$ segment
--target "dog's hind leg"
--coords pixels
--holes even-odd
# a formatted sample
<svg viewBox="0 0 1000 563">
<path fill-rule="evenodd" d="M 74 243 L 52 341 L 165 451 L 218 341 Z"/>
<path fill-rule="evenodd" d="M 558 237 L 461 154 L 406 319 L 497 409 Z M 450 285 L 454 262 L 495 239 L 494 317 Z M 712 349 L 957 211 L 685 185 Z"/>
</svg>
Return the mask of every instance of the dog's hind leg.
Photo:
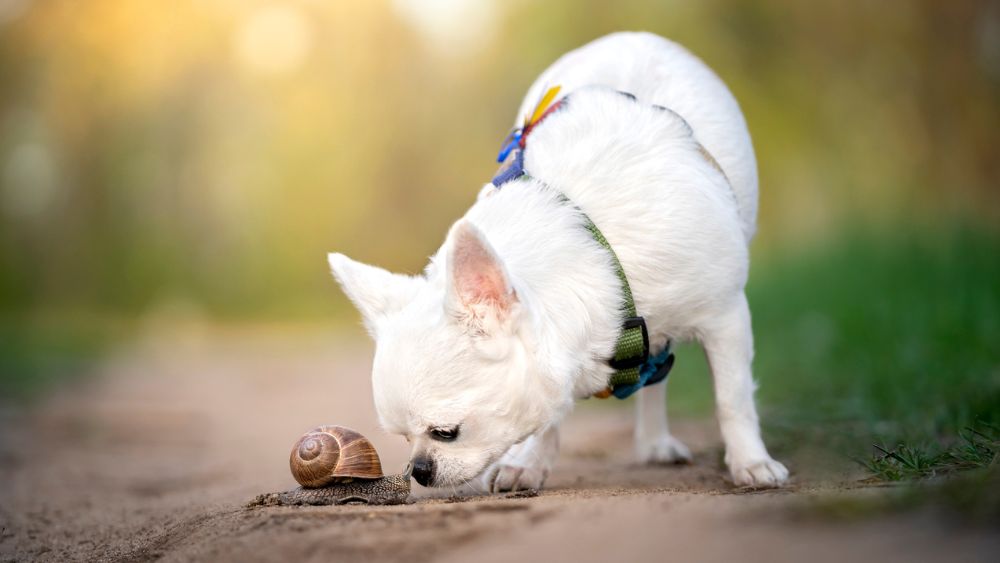
<svg viewBox="0 0 1000 563">
<path fill-rule="evenodd" d="M 487 484 L 491 492 L 500 492 L 533 489 L 541 489 L 553 466 L 558 455 L 559 443 L 557 426 L 552 426 L 547 429 L 510 448 L 491 471 L 487 472 Z"/>
<path fill-rule="evenodd" d="M 638 461 L 642 463 L 664 464 L 687 463 L 692 459 L 689 449 L 681 442 L 670 434 L 667 420 L 666 381 L 644 388 L 639 391 L 636 402 L 635 449 Z"/>
<path fill-rule="evenodd" d="M 753 395 L 755 387 L 751 371 L 753 352 L 753 340 L 749 308 L 744 294 L 741 293 L 730 308 L 713 319 L 713 324 L 703 330 L 702 341 L 713 375 L 717 407 L 717 416 L 726 449 L 725 459 L 736 486 L 775 487 L 787 482 L 788 471 L 782 464 L 772 459 L 768 453 L 762 439 Z"/>
</svg>

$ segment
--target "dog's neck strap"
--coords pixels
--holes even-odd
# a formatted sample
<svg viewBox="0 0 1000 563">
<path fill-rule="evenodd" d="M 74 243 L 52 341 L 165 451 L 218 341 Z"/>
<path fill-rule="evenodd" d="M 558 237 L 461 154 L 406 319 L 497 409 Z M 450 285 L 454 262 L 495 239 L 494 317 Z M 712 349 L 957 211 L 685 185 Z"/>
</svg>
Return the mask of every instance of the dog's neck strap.
<svg viewBox="0 0 1000 563">
<path fill-rule="evenodd" d="M 644 318 L 638 315 L 629 282 L 617 255 L 603 234 L 586 213 L 560 192 L 558 192 L 562 201 L 578 209 L 591 236 L 609 253 L 622 287 L 622 313 L 625 318 L 616 344 L 614 357 L 607 361 L 614 370 L 608 382 L 608 387 L 593 396 L 600 398 L 615 396 L 623 400 L 644 386 L 654 384 L 666 378 L 674 360 L 669 341 L 664 350 L 654 357 L 650 356 L 648 332 Z M 533 129 L 547 117 L 568 103 L 565 97 L 553 103 L 560 88 L 556 86 L 548 90 L 522 127 L 514 130 L 507 138 L 498 156 L 498 161 L 504 164 L 491 182 L 498 189 L 513 180 L 532 177 L 524 170 L 524 154 L 527 138 Z"/>
</svg>

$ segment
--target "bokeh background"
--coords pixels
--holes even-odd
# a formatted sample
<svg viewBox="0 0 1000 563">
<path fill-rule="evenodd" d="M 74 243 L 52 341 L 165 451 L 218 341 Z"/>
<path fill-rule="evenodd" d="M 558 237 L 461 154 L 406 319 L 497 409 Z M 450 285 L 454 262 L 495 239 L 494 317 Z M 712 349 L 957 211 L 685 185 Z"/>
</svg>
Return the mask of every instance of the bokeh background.
<svg viewBox="0 0 1000 563">
<path fill-rule="evenodd" d="M 531 80 L 560 54 L 613 30 L 649 30 L 679 41 L 703 58 L 728 83 L 744 109 L 760 162 L 761 200 L 750 292 L 757 330 L 757 372 L 769 431 L 780 444 L 806 443 L 816 427 L 828 428 L 819 443 L 850 437 L 846 449 L 857 454 L 873 440 L 946 443 L 966 426 L 997 423 L 1000 409 L 1000 153 L 1000 3 L 985 1 L 708 1 L 290 0 L 0 0 L 0 392 L 8 401 L 31 401 L 62 382 L 85 376 L 90 365 L 150 334 L 218 334 L 243 329 L 271 335 L 313 326 L 364 341 L 355 314 L 328 275 L 324 254 L 332 249 L 398 271 L 417 272 L 495 169 L 494 155 Z M 710 412 L 710 391 L 700 352 L 684 350 L 671 384 L 677 411 L 694 416 Z"/>
</svg>

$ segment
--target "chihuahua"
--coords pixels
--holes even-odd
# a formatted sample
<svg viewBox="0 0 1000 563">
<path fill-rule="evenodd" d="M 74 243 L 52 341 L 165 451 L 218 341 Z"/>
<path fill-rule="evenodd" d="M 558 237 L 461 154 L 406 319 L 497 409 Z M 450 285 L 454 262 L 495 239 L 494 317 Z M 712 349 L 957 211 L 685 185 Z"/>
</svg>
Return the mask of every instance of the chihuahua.
<svg viewBox="0 0 1000 563">
<path fill-rule="evenodd" d="M 777 487 L 788 481 L 787 468 L 771 458 L 761 438 L 751 370 L 753 347 L 750 312 L 744 291 L 749 265 L 748 247 L 756 227 L 758 181 L 754 150 L 741 110 L 726 86 L 704 63 L 678 44 L 649 33 L 614 33 L 568 53 L 543 72 L 528 91 L 517 115 L 521 121 L 556 84 L 563 101 L 521 139 L 523 175 L 501 185 L 485 184 L 470 210 L 453 225 L 421 276 L 400 275 L 332 253 L 328 260 L 334 276 L 357 308 L 376 345 L 372 371 L 374 402 L 382 427 L 410 441 L 413 477 L 423 486 L 460 486 L 481 478 L 493 492 L 542 487 L 558 454 L 558 427 L 576 400 L 602 394 L 615 370 L 609 363 L 623 329 L 623 283 L 615 268 L 620 262 L 638 312 L 645 320 L 649 350 L 656 354 L 672 342 L 697 341 L 703 346 L 710 365 L 727 467 L 736 486 Z M 668 431 L 665 383 L 638 390 L 634 453 L 642 463 L 689 462 L 691 451 Z M 588 225 L 595 225 L 609 244 L 601 245 Z"/>
</svg>

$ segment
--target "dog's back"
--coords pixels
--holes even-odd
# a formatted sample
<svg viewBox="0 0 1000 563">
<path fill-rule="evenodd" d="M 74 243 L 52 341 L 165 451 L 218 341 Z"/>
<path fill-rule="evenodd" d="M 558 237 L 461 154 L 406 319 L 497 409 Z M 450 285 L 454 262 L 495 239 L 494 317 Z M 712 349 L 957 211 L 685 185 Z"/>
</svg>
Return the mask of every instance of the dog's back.
<svg viewBox="0 0 1000 563">
<path fill-rule="evenodd" d="M 755 157 L 747 127 L 737 102 L 725 85 L 703 62 L 678 44 L 653 34 L 640 32 L 622 32 L 603 37 L 564 55 L 539 76 L 526 95 L 518 113 L 517 123 L 533 109 L 548 88 L 560 84 L 562 96 L 588 86 L 604 86 L 634 95 L 640 103 L 666 107 L 680 115 L 690 126 L 696 139 L 718 163 L 727 177 L 737 200 L 742 227 L 747 240 L 752 238 L 756 225 L 758 181 Z"/>
</svg>

